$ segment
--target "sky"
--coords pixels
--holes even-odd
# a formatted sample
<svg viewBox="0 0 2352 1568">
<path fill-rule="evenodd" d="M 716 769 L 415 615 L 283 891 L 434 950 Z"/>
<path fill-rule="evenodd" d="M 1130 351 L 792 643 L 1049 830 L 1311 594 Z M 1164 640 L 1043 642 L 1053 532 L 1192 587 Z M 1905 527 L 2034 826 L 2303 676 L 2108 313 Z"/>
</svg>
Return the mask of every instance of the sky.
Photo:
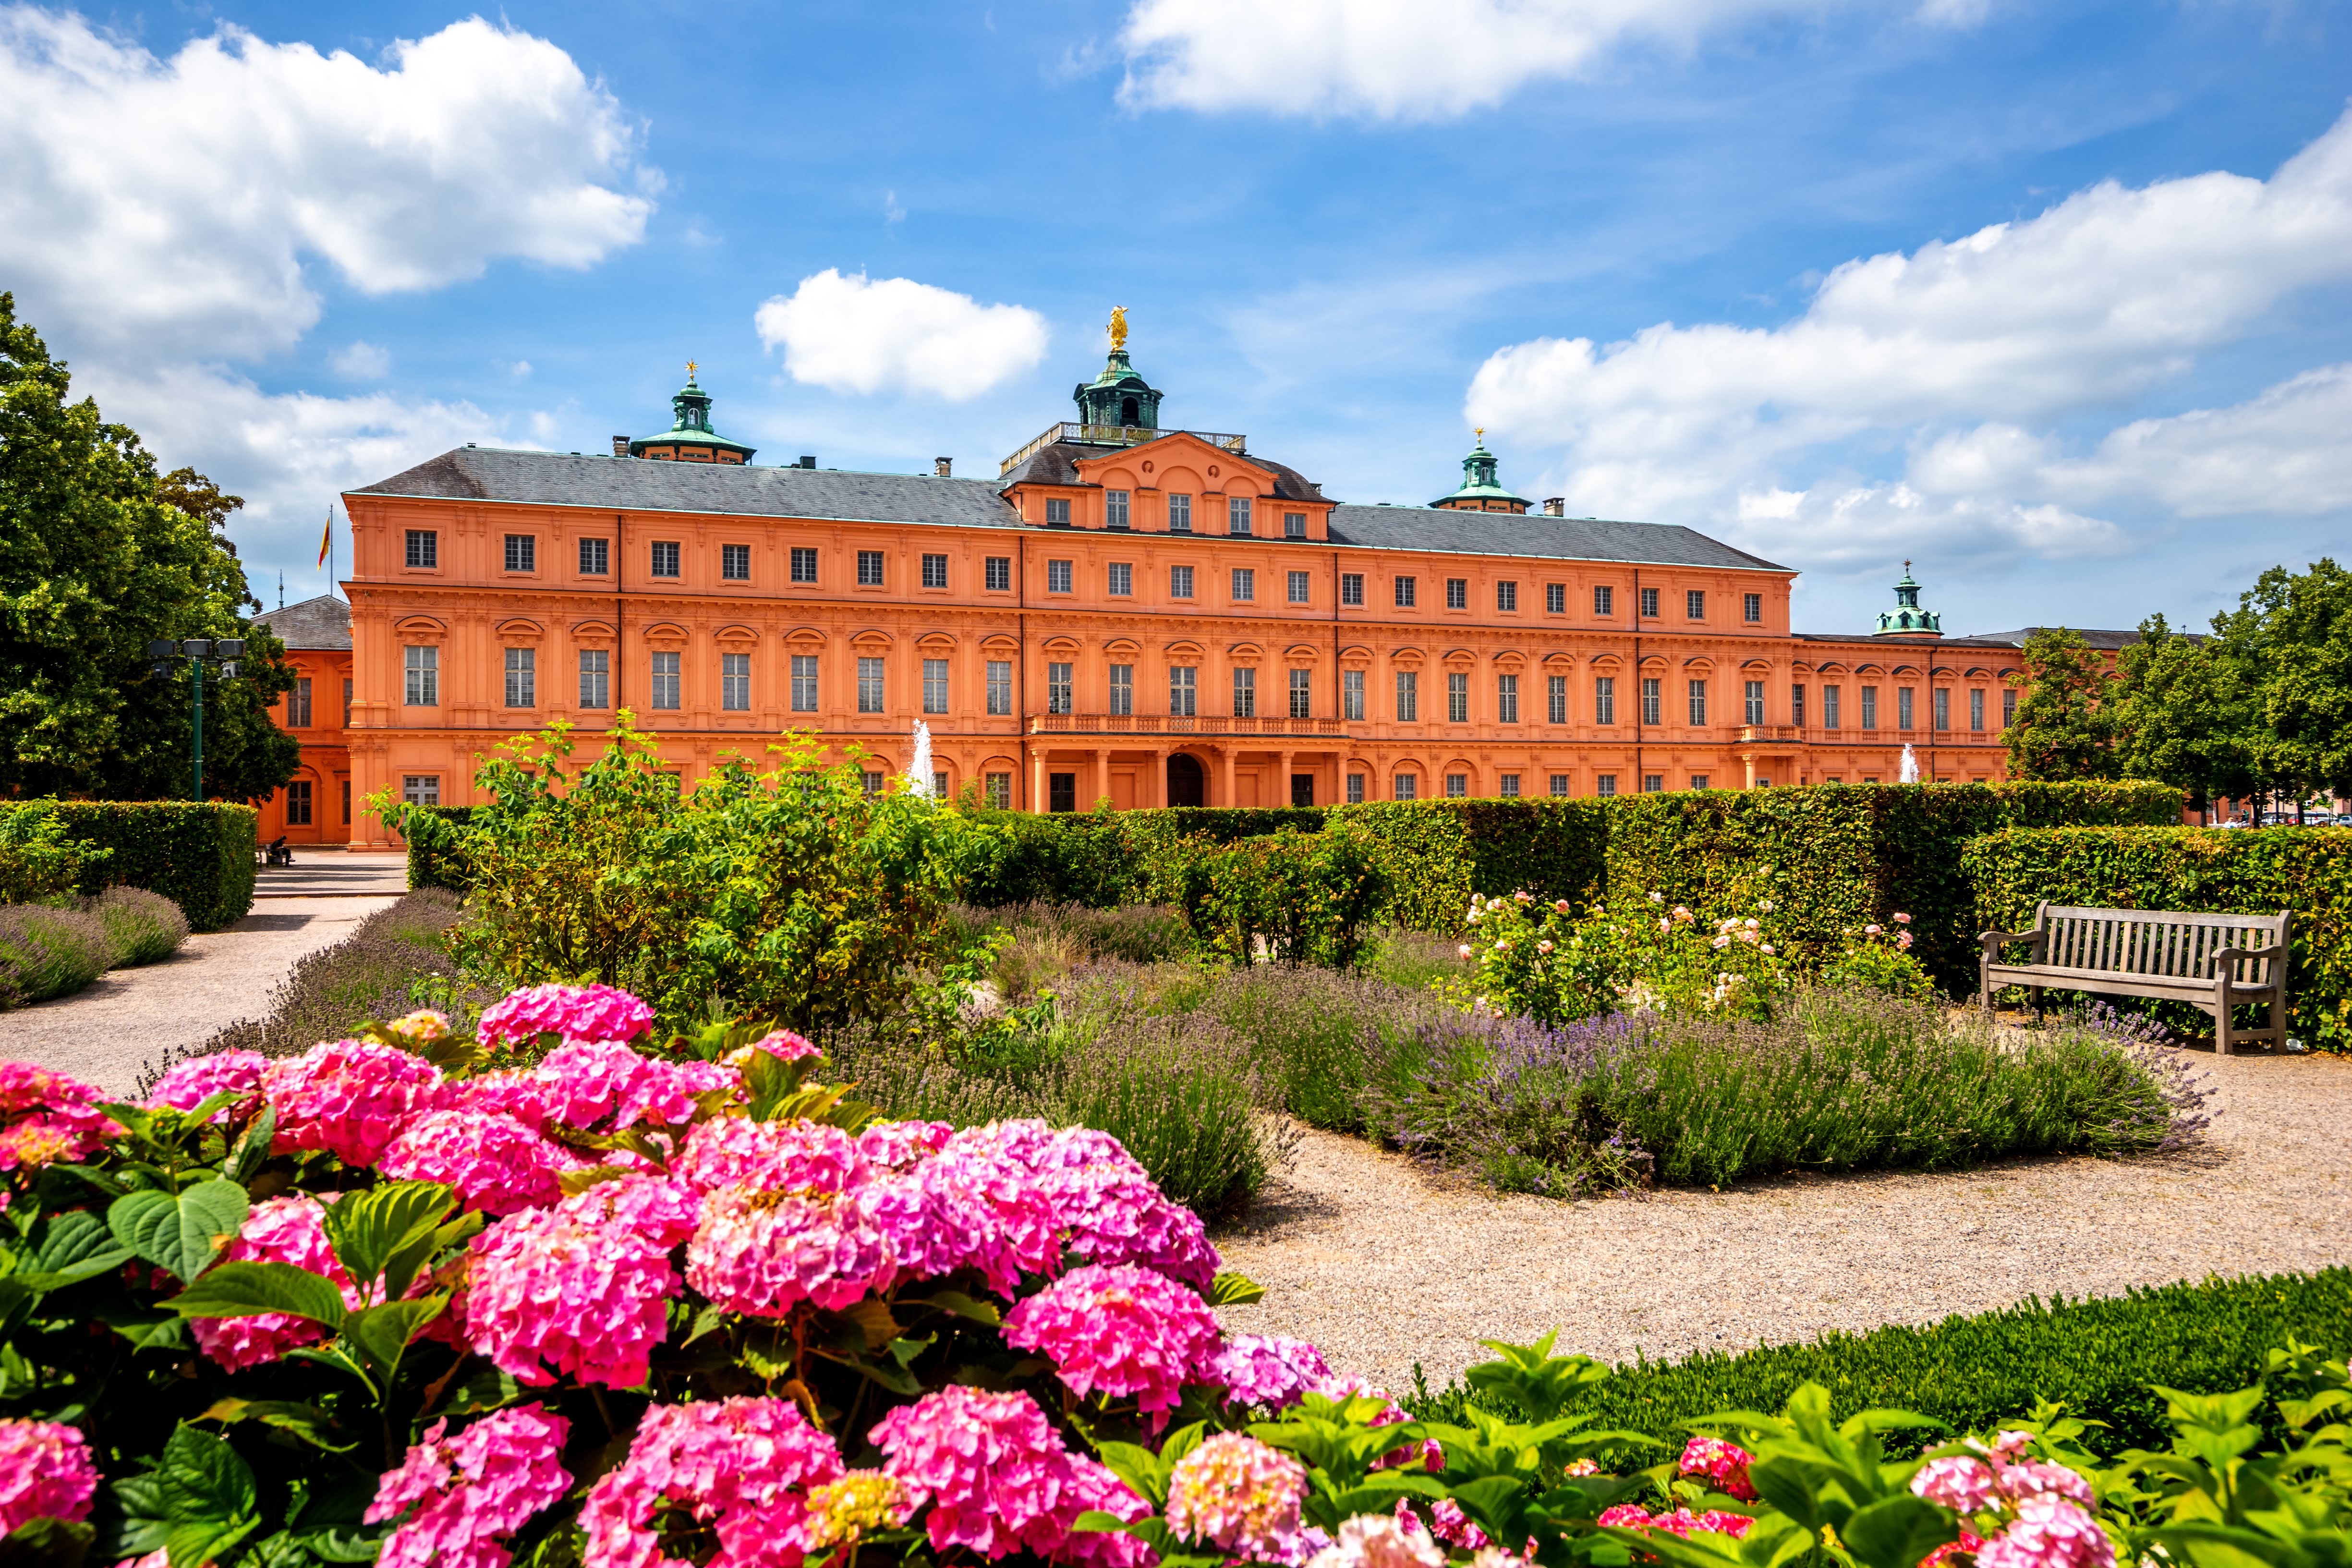
<svg viewBox="0 0 2352 1568">
<path fill-rule="evenodd" d="M 2034 0 L 1038 0 L 1033 4 L 513 3 L 489 15 L 425 3 L 0 9 L 0 284 L 110 417 L 247 500 L 229 528 L 265 604 L 322 592 L 319 531 L 337 496 L 465 442 L 587 451 L 662 428 L 691 358 L 718 426 L 770 461 L 990 476 L 1101 367 L 1109 309 L 1127 307 L 1135 366 L 1166 394 L 1162 425 L 1234 433 L 1347 500 L 1423 503 L 1453 489 L 1476 427 L 1516 490 L 1592 516 L 1684 524 L 1800 571 L 1794 620 L 1806 631 L 1867 630 L 1907 558 L 1948 632 L 2208 620 L 2273 564 L 2300 568 L 2352 536 L 2352 5 L 2317 0 L 2128 5 Z"/>
</svg>

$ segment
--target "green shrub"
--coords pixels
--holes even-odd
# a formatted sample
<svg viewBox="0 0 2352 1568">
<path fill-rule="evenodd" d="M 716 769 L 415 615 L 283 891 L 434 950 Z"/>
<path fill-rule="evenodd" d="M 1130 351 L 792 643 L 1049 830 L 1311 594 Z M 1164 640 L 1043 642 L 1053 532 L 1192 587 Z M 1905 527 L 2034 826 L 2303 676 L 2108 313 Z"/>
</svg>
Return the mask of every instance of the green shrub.
<svg viewBox="0 0 2352 1568">
<path fill-rule="evenodd" d="M 399 828 L 407 845 L 406 871 L 410 889 L 446 889 L 464 894 L 471 880 L 462 850 L 462 828 L 471 820 L 472 806 L 410 806 L 398 815 Z"/>
<path fill-rule="evenodd" d="M 1924 1415 L 1961 1431 L 1986 1430 L 2029 1413 L 2042 1396 L 2063 1404 L 2069 1415 L 2097 1423 L 2081 1440 L 2105 1458 L 2135 1447 L 2164 1447 L 2167 1402 L 2150 1384 L 2201 1394 L 2237 1390 L 2262 1376 L 2266 1348 L 2297 1338 L 2340 1358 L 2352 1347 L 2352 1270 L 2333 1267 L 2312 1274 L 2253 1276 L 2130 1289 L 2118 1297 L 2027 1301 L 1990 1312 L 1952 1316 L 1921 1328 L 1899 1325 L 1738 1352 L 1706 1352 L 1677 1361 L 1625 1364 L 1582 1394 L 1573 1407 L 1597 1415 L 1597 1426 L 1645 1433 L 1678 1449 L 1693 1419 L 1731 1409 L 1777 1410 L 1807 1381 L 1826 1386 L 1840 1421 L 1870 1407 L 1895 1407 Z M 1420 1418 L 1451 1419 L 1471 1398 L 1459 1385 L 1405 1401 Z M 1912 1451 L 1934 1437 L 1913 1436 Z"/>
<path fill-rule="evenodd" d="M 1963 859 L 1977 893 L 1975 930 L 2030 929 L 2036 903 L 2223 913 L 2292 913 L 2288 977 L 2290 1033 L 2321 1049 L 2352 1051 L 2352 828 L 2287 827 L 2240 830 L 2169 826 L 2015 828 L 1976 839 L 1967 847 Z"/>
<path fill-rule="evenodd" d="M 962 813 L 978 829 L 985 848 L 971 857 L 959 892 L 963 900 L 983 908 L 1025 902 L 1072 902 L 1102 909 L 1132 902 L 1171 903 L 1179 900 L 1185 863 L 1204 850 L 1288 827 L 1309 833 L 1321 829 L 1326 815 L 1320 808 L 1183 808 L 1116 811 L 1106 808 L 1081 814 L 1040 814 L 970 808 Z"/>
<path fill-rule="evenodd" d="M 1379 862 L 1389 881 L 1388 900 L 1379 914 L 1384 921 L 1417 931 L 1453 934 L 1464 929 L 1471 895 L 1505 896 L 1522 889 L 1578 901 L 1600 895 L 1604 884 L 1604 843 L 1612 819 L 1605 800 L 1543 797 L 1539 799 L 1371 803 L 1331 808 L 1330 820 L 1360 826 L 1379 844 Z"/>
<path fill-rule="evenodd" d="M 0 905 L 47 902 L 69 895 L 83 879 L 109 858 L 106 850 L 73 840 L 54 801 L 41 801 L 0 805 Z"/>
<path fill-rule="evenodd" d="M 252 806 L 223 802 L 155 802 L 135 803 L 67 801 L 0 805 L 0 816 L 14 812 L 55 810 L 66 837 L 93 851 L 73 889 L 90 896 L 117 885 L 148 889 L 169 899 L 179 907 L 194 931 L 222 930 L 249 912 L 254 899 L 257 812 Z"/>
<path fill-rule="evenodd" d="M 176 952 L 190 931 L 183 912 L 168 899 L 145 889 L 116 886 L 85 904 L 85 909 L 100 921 L 111 944 L 111 968 L 136 966 L 158 962 Z"/>
<path fill-rule="evenodd" d="M 1185 913 L 1197 940 L 1233 964 L 1248 965 L 1263 957 L 1288 967 L 1352 968 L 1362 955 L 1374 912 L 1384 900 L 1387 886 L 1370 836 L 1351 824 L 1339 823 L 1319 833 L 1302 833 L 1288 827 L 1192 859 L 1182 886 Z"/>
<path fill-rule="evenodd" d="M 110 967 L 114 950 L 105 929 L 95 916 L 78 910 L 33 905 L 0 906 L 0 1006 L 16 1006 L 47 1000 L 82 990 Z"/>
</svg>

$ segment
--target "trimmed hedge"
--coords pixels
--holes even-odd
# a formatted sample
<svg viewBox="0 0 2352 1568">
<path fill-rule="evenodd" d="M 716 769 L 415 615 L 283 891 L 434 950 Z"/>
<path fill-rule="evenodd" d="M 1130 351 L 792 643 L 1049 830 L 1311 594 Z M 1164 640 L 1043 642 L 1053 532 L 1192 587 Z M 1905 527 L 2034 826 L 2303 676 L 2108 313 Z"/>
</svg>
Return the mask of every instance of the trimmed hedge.
<svg viewBox="0 0 2352 1568">
<path fill-rule="evenodd" d="M 2123 1296 L 2043 1303 L 2037 1299 L 1984 1314 L 1950 1317 L 1925 1327 L 1890 1326 L 1859 1334 L 1831 1333 L 1807 1343 L 1762 1347 L 1738 1354 L 1709 1351 L 1677 1362 L 1623 1364 L 1579 1400 L 1576 1409 L 1596 1413 L 1599 1426 L 1643 1432 L 1679 1449 L 1691 1419 L 1732 1409 L 1780 1411 L 1795 1388 L 1810 1380 L 1827 1387 L 1839 1421 L 1872 1406 L 1905 1409 L 1942 1421 L 1957 1431 L 1985 1428 L 2031 1411 L 2038 1397 L 2060 1401 L 2070 1415 L 2095 1423 L 2082 1441 L 2106 1458 L 2133 1447 L 2167 1447 L 2166 1401 L 2147 1386 L 2160 1384 L 2194 1393 L 2221 1393 L 2249 1386 L 2263 1373 L 2264 1352 L 2294 1336 L 2338 1358 L 2352 1350 L 2352 1270 L 2333 1267 L 2310 1275 L 2252 1276 L 2132 1289 Z M 1458 1385 L 1405 1402 L 1416 1417 L 1445 1419 L 1470 1397 Z"/>
<path fill-rule="evenodd" d="M 1542 797 L 1531 799 L 1439 800 L 1342 805 L 1330 808 L 1331 821 L 1345 821 L 1368 830 L 1381 847 L 1381 867 L 1391 885 L 1381 919 L 1410 929 L 1451 934 L 1464 929 L 1472 893 L 1492 896 L 1526 889 L 1579 900 L 1599 896 L 1605 887 L 1604 850 L 1612 822 L 1609 800 Z"/>
<path fill-rule="evenodd" d="M 2179 827 L 2021 828 L 1988 835 L 1965 846 L 1963 866 L 1977 892 L 1978 930 L 2022 930 L 2030 926 L 2037 901 L 2105 907 L 2224 913 L 2291 912 L 2289 987 L 2290 1032 L 2317 1048 L 2352 1051 L 2352 829 L 2331 827 L 2210 828 Z"/>
<path fill-rule="evenodd" d="M 464 894 L 470 882 L 454 829 L 464 826 L 471 819 L 472 806 L 413 806 L 407 818 L 407 879 L 409 889 L 445 889 Z"/>
<path fill-rule="evenodd" d="M 997 839 L 992 856 L 968 874 L 961 897 L 982 908 L 1035 901 L 1076 903 L 1094 908 L 1110 908 L 1131 902 L 1174 902 L 1181 886 L 1179 844 L 1189 838 L 1223 846 L 1290 828 L 1318 832 L 1326 820 L 1323 809 L 1311 807 L 1224 808 L 1181 807 L 1055 814 L 986 811 L 976 817 Z"/>
<path fill-rule="evenodd" d="M 110 852 L 85 868 L 74 890 L 91 896 L 115 885 L 150 889 L 173 900 L 195 931 L 215 931 L 233 923 L 251 910 L 256 879 L 255 858 L 258 812 L 249 805 L 225 802 L 128 802 L 44 801 L 0 805 L 0 811 L 55 811 L 68 838 Z"/>
</svg>

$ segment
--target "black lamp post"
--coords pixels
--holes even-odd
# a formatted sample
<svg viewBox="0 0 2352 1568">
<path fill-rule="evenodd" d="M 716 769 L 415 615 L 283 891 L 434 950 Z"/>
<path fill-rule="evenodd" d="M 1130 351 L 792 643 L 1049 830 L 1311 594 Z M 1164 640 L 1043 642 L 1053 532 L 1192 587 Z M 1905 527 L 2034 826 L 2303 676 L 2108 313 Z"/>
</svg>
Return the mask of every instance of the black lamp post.
<svg viewBox="0 0 2352 1568">
<path fill-rule="evenodd" d="M 193 638 L 176 643 L 170 640 L 150 640 L 145 650 L 158 677 L 170 675 L 175 658 L 185 658 L 190 674 L 193 729 L 193 800 L 204 800 L 203 689 L 205 668 L 208 663 L 215 665 L 222 679 L 234 679 L 237 673 L 237 662 L 246 653 L 245 638 L 218 639 Z"/>
</svg>

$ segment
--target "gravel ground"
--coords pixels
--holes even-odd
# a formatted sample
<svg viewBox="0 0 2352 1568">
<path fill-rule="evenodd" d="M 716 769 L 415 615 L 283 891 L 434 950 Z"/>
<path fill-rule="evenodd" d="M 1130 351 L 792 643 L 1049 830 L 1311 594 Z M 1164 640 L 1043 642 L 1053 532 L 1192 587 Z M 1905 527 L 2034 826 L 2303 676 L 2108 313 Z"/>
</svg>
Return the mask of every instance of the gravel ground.
<svg viewBox="0 0 2352 1568">
<path fill-rule="evenodd" d="M 176 1046 L 200 1044 L 230 1022 L 265 1015 L 269 994 L 302 955 L 344 938 L 361 920 L 397 901 L 391 896 L 274 899 L 225 931 L 191 936 L 171 959 L 154 964 L 110 972 L 75 995 L 0 1014 L 0 1058 L 30 1061 L 61 1070 L 111 1093 L 130 1094 L 144 1062 Z"/>
<path fill-rule="evenodd" d="M 1558 1327 L 1558 1347 L 1613 1362 L 1808 1339 L 1822 1331 L 1927 1321 L 2039 1297 L 2117 1294 L 2128 1287 L 2222 1275 L 2300 1270 L 2352 1261 L 2352 1061 L 2315 1057 L 2231 1057 L 2191 1051 L 2219 1112 L 2206 1145 L 2182 1153 L 2116 1161 L 2078 1157 L 2023 1162 L 1948 1174 L 1895 1173 L 1786 1179 L 1724 1193 L 1669 1191 L 1641 1198 L 1568 1202 L 1492 1194 L 1356 1139 L 1308 1131 L 1293 1166 L 1245 1223 L 1215 1237 L 1227 1266 L 1266 1286 L 1265 1301 L 1222 1313 L 1230 1329 L 1293 1335 L 1319 1344 L 1335 1368 L 1404 1391 L 1419 1362 L 1434 1388 L 1486 1355 L 1477 1339 L 1527 1342 Z"/>
</svg>

